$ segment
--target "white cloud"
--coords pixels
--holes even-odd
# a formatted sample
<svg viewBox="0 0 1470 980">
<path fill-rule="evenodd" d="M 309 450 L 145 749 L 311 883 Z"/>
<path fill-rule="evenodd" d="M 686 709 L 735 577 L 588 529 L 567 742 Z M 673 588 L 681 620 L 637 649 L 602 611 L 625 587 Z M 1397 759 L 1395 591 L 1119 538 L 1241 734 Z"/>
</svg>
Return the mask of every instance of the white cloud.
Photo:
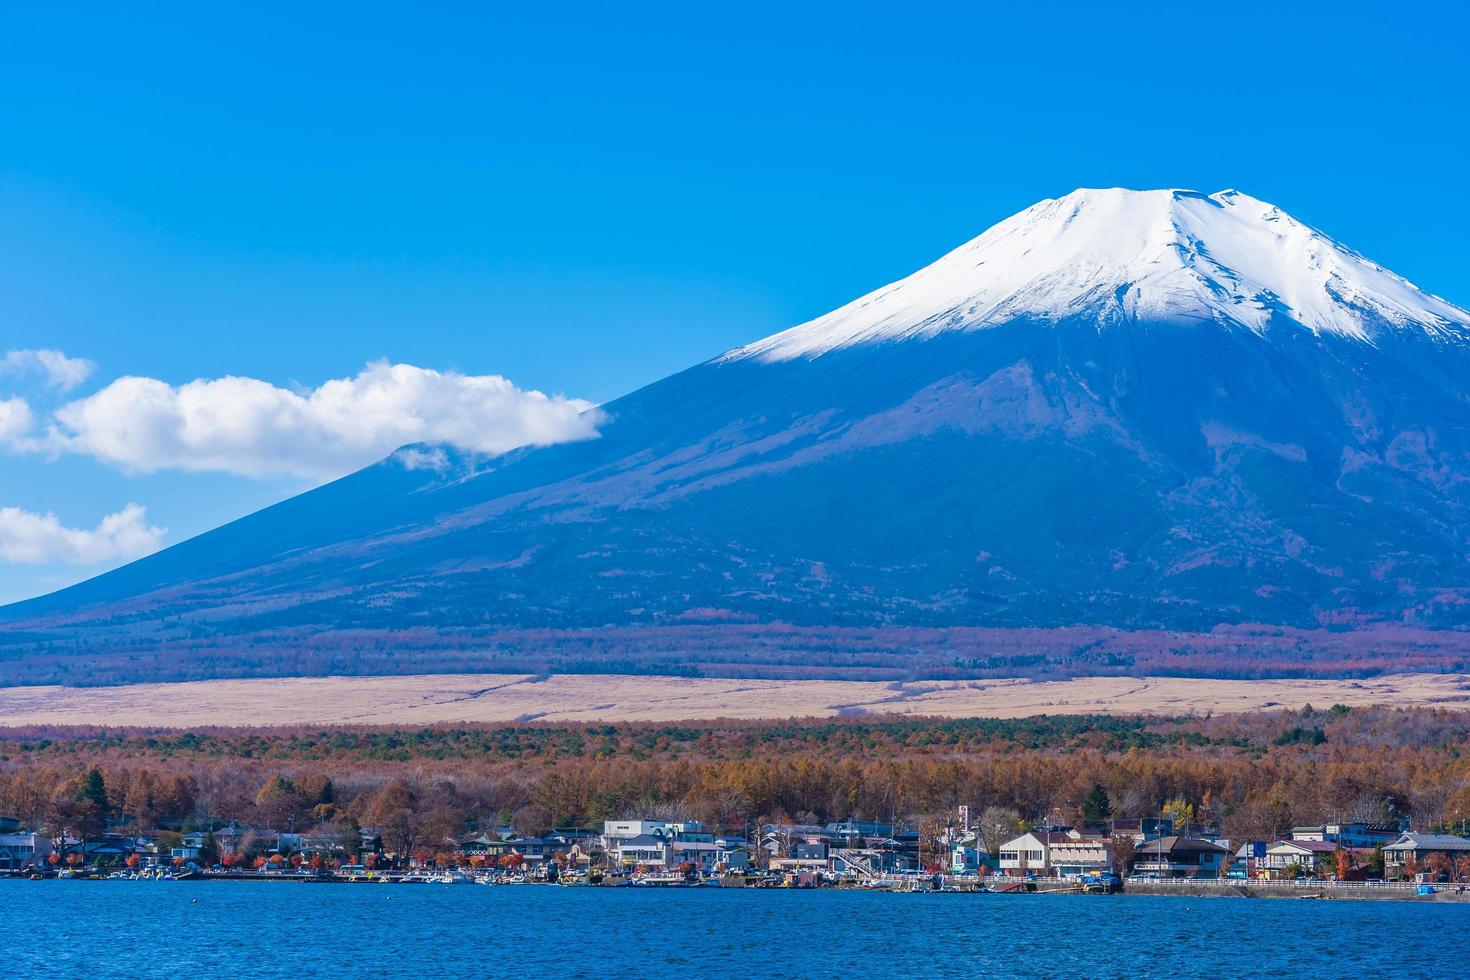
<svg viewBox="0 0 1470 980">
<path fill-rule="evenodd" d="M 22 397 L 12 397 L 7 399 L 0 399 L 0 444 L 20 448 L 25 438 L 33 426 L 33 416 L 30 406 Z"/>
<path fill-rule="evenodd" d="M 161 545 L 167 530 L 146 524 L 146 508 L 131 502 L 122 511 L 105 516 L 94 530 L 66 528 L 54 514 L 38 514 L 13 507 L 0 508 L 0 560 L 15 563 L 38 564 L 60 563 L 75 564 L 94 564 L 112 560 L 137 558 L 157 550 Z"/>
<path fill-rule="evenodd" d="M 74 389 L 89 378 L 96 367 L 92 362 L 84 359 L 69 357 L 60 351 L 52 349 L 23 349 L 8 351 L 0 360 L 0 373 L 15 374 L 39 374 L 47 385 L 64 392 Z"/>
<path fill-rule="evenodd" d="M 334 478 L 377 460 L 409 442 L 441 442 L 476 451 L 498 453 L 523 445 L 542 445 L 594 437 L 603 418 L 590 402 L 521 389 L 499 375 L 471 376 L 378 361 L 351 378 L 329 381 L 314 389 L 297 393 L 256 379 L 231 376 L 174 386 L 155 379 L 124 376 L 93 395 L 59 407 L 48 443 L 53 449 L 89 455 L 132 471 L 150 472 L 165 469 L 225 472 L 250 476 L 281 474 L 317 479 Z"/>
</svg>

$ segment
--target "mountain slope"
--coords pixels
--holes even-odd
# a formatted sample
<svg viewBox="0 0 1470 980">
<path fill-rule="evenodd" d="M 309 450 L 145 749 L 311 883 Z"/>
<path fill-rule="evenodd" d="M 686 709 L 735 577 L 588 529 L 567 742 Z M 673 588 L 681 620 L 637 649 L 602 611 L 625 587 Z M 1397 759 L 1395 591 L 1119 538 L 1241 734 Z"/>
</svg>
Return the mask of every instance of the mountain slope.
<svg viewBox="0 0 1470 980">
<path fill-rule="evenodd" d="M 408 447 L 376 466 L 86 583 L 0 612 L 0 669 L 13 680 L 112 680 L 145 677 L 503 667 L 893 676 L 1142 669 L 1315 673 L 1461 664 L 1466 659 L 1470 558 L 1470 317 L 1271 207 L 1242 195 L 1087 190 L 1033 206 L 912 276 L 819 319 L 697 366 L 602 407 L 610 419 L 598 439 L 478 459 L 442 446 Z"/>
</svg>

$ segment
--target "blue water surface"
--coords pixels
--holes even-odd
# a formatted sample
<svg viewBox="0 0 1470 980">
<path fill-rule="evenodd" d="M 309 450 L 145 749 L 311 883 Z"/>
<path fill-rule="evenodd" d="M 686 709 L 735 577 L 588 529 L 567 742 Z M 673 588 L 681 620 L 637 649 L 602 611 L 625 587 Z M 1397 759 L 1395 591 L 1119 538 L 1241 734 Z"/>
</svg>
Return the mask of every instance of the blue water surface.
<svg viewBox="0 0 1470 980">
<path fill-rule="evenodd" d="M 0 936 L 0 977 L 244 978 L 542 976 L 593 977 L 1041 977 L 1364 977 L 1397 974 L 1416 961 L 1437 975 L 1464 975 L 1465 964 L 1453 954 L 1470 919 L 1470 904 L 978 894 L 890 894 L 850 891 L 283 884 L 231 882 L 44 881 L 0 880 L 5 926 Z"/>
</svg>

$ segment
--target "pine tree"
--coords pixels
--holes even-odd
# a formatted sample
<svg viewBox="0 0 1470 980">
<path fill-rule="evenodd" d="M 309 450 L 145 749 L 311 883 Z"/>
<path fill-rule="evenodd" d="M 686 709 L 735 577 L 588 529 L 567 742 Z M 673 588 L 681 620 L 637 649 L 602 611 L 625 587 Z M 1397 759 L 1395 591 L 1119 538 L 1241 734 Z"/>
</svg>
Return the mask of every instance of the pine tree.
<svg viewBox="0 0 1470 980">
<path fill-rule="evenodd" d="M 1112 815 L 1112 807 L 1109 795 L 1103 786 L 1096 783 L 1082 804 L 1082 815 L 1085 822 L 1092 823 L 1098 823 L 1106 821 Z"/>
</svg>

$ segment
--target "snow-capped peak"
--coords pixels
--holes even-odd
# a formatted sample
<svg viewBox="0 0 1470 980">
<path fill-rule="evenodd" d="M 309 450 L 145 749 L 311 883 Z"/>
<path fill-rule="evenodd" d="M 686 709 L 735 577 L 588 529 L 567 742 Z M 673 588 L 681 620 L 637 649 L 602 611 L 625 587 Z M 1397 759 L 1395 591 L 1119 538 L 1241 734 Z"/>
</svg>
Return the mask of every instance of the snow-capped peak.
<svg viewBox="0 0 1470 980">
<path fill-rule="evenodd" d="M 1270 204 L 1231 189 L 1208 195 L 1188 190 L 1135 190 L 1083 189 L 1029 207 L 915 273 L 814 320 L 730 352 L 726 357 L 777 360 L 813 356 L 851 345 L 928 337 L 945 331 L 980 329 L 1020 318 L 1044 320 L 1094 319 L 1100 324 L 1120 319 L 1196 320 L 1237 324 L 1259 332 L 1285 321 L 1314 332 L 1370 341 L 1382 330 L 1419 329 L 1444 337 L 1470 338 L 1470 313 L 1426 292 Z"/>
</svg>

